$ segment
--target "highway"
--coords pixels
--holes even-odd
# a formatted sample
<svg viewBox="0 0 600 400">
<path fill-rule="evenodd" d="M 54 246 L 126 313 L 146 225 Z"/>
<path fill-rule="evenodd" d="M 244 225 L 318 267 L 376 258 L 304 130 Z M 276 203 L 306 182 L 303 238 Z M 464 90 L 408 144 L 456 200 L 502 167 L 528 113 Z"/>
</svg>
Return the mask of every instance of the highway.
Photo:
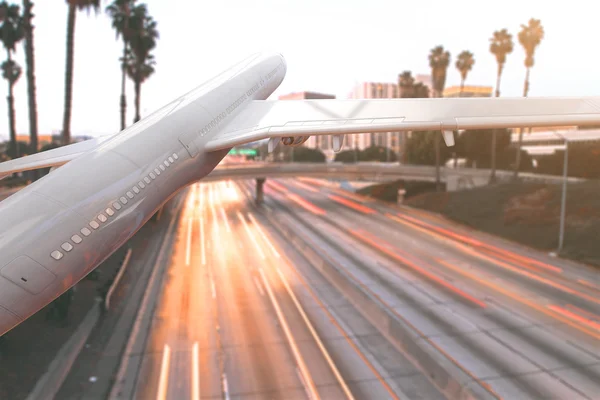
<svg viewBox="0 0 600 400">
<path fill-rule="evenodd" d="M 378 398 L 396 398 L 393 391 L 369 360 L 340 329 L 330 322 L 327 310 L 304 285 L 292 266 L 282 259 L 280 247 L 274 244 L 238 189 L 231 182 L 192 185 L 175 239 L 176 242 L 140 368 L 136 398 L 143 399 L 221 398 L 318 399 L 366 398 L 374 395 Z"/>
<path fill-rule="evenodd" d="M 190 186 L 173 241 L 173 247 L 139 369 L 135 395 L 136 399 L 442 399 L 446 398 L 595 399 L 600 391 L 600 286 L 597 271 L 459 227 L 440 218 L 419 211 L 387 205 L 324 185 L 322 181 L 306 178 L 294 180 L 266 180 L 264 205 L 253 205 L 254 181 L 200 183 Z M 345 278 L 346 284 L 327 272 L 329 268 Z M 288 230 L 285 237 L 278 225 Z"/>
</svg>

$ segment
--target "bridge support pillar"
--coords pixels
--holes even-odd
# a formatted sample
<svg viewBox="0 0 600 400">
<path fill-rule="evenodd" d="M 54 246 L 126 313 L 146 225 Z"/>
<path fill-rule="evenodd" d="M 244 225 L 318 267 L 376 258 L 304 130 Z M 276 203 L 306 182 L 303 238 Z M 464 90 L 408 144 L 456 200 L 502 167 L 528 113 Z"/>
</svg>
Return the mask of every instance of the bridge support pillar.
<svg viewBox="0 0 600 400">
<path fill-rule="evenodd" d="M 264 201 L 264 184 L 266 179 L 264 178 L 257 178 L 256 181 L 256 204 L 261 205 Z"/>
</svg>

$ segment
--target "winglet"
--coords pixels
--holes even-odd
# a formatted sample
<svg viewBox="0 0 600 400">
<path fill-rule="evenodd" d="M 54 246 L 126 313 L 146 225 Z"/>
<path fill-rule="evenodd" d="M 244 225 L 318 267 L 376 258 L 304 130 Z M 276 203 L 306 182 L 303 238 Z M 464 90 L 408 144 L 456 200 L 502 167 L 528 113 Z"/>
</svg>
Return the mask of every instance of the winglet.
<svg viewBox="0 0 600 400">
<path fill-rule="evenodd" d="M 443 130 L 442 132 L 445 143 L 448 147 L 451 147 L 455 145 L 454 137 L 453 135 L 453 131 L 449 130 Z"/>
<path fill-rule="evenodd" d="M 332 145 L 333 151 L 337 153 L 340 151 L 341 151 L 343 145 L 344 135 L 332 135 Z"/>
</svg>

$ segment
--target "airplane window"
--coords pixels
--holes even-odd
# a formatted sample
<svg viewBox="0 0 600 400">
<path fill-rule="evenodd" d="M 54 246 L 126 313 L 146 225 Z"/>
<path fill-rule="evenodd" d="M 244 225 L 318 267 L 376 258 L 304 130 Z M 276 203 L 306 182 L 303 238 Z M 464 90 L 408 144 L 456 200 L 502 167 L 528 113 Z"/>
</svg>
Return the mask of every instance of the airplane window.
<svg viewBox="0 0 600 400">
<path fill-rule="evenodd" d="M 88 228 L 83 227 L 80 231 L 83 235 L 87 237 L 88 236 L 92 233 L 91 232 Z"/>
<path fill-rule="evenodd" d="M 121 197 L 120 200 L 123 205 L 127 204 L 127 199 L 125 197 Z"/>
<path fill-rule="evenodd" d="M 169 157 L 168 159 L 170 163 L 174 163 L 174 161 L 173 157 Z"/>
<path fill-rule="evenodd" d="M 175 153 L 174 152 L 173 157 L 176 161 L 178 158 L 179 158 L 177 154 Z"/>
<path fill-rule="evenodd" d="M 82 238 L 78 235 L 76 234 L 72 236 L 71 239 L 75 244 L 78 244 L 82 242 Z"/>
<path fill-rule="evenodd" d="M 89 224 L 93 229 L 97 229 L 99 228 L 99 224 L 95 221 L 91 221 Z"/>
<path fill-rule="evenodd" d="M 154 173 L 150 173 L 150 176 L 153 180 L 156 179 L 156 175 L 155 177 Z"/>
<path fill-rule="evenodd" d="M 52 258 L 54 258 L 56 260 L 60 260 L 63 256 L 63 254 L 59 251 L 53 251 L 51 254 Z"/>
<path fill-rule="evenodd" d="M 150 184 L 151 180 L 147 177 L 145 177 L 144 180 L 147 184 Z"/>
<path fill-rule="evenodd" d="M 161 164 L 160 166 L 159 166 L 162 171 L 165 171 L 165 166 Z"/>
<path fill-rule="evenodd" d="M 137 183 L 139 184 L 138 185 L 140 189 L 144 189 L 145 188 L 145 184 L 141 181 Z"/>
<path fill-rule="evenodd" d="M 115 202 L 114 201 L 113 206 L 116 210 L 120 210 L 122 208 L 121 204 L 117 203 L 119 202 Z"/>
<path fill-rule="evenodd" d="M 128 198 L 129 197 L 131 199 L 134 197 L 133 192 L 132 194 L 129 190 L 126 194 Z"/>
<path fill-rule="evenodd" d="M 134 185 L 133 190 L 136 194 L 140 193 L 140 189 L 136 186 L 135 187 Z"/>
<path fill-rule="evenodd" d="M 166 160 L 165 159 L 164 164 L 167 168 L 169 165 L 170 165 L 168 161 Z"/>
<path fill-rule="evenodd" d="M 109 216 L 113 216 L 114 214 L 114 212 L 110 207 L 105 210 L 106 212 Z"/>
<path fill-rule="evenodd" d="M 66 242 L 61 245 L 62 249 L 68 252 L 72 250 L 73 248 L 73 246 L 68 242 Z"/>
<path fill-rule="evenodd" d="M 156 175 L 160 175 L 160 172 L 158 168 L 155 168 L 154 171 L 156 174 Z"/>
<path fill-rule="evenodd" d="M 98 217 L 99 220 L 103 223 L 107 221 L 107 217 L 103 214 L 99 214 Z"/>
</svg>

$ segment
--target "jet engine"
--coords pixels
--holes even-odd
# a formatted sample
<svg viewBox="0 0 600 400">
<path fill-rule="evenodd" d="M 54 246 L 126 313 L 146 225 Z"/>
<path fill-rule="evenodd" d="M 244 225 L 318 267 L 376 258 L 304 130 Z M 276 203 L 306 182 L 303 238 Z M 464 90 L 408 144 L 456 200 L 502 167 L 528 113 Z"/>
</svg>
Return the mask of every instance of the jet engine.
<svg viewBox="0 0 600 400">
<path fill-rule="evenodd" d="M 308 140 L 310 136 L 299 136 L 295 137 L 285 137 L 281 140 L 284 146 L 298 146 L 302 144 Z"/>
</svg>

